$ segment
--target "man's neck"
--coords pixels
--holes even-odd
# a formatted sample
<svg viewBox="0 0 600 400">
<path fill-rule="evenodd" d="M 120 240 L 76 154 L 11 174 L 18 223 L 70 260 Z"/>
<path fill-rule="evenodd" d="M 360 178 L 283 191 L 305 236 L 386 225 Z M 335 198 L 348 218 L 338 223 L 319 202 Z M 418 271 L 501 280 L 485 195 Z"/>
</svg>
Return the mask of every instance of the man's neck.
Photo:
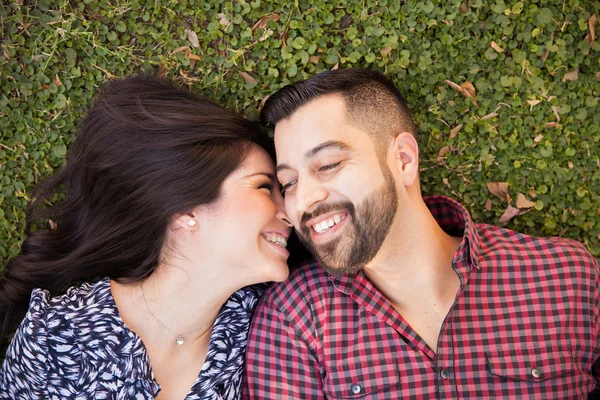
<svg viewBox="0 0 600 400">
<path fill-rule="evenodd" d="M 403 308 L 424 302 L 436 304 L 436 307 L 449 308 L 455 297 L 460 284 L 458 277 L 452 268 L 452 260 L 462 238 L 452 237 L 445 233 L 437 223 L 422 199 L 412 205 L 402 204 L 403 208 L 377 256 L 364 268 L 364 273 L 375 286 L 394 304 Z"/>
</svg>

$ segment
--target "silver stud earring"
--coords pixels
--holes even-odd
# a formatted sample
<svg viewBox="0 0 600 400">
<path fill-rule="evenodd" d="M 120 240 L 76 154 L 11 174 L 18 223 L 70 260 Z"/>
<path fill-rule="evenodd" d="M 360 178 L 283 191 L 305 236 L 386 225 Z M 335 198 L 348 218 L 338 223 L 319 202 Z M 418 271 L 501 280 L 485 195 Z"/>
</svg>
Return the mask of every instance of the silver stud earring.
<svg viewBox="0 0 600 400">
<path fill-rule="evenodd" d="M 194 219 L 190 219 L 189 221 L 188 219 L 187 225 L 192 228 L 193 227 L 196 225 L 197 221 Z"/>
</svg>

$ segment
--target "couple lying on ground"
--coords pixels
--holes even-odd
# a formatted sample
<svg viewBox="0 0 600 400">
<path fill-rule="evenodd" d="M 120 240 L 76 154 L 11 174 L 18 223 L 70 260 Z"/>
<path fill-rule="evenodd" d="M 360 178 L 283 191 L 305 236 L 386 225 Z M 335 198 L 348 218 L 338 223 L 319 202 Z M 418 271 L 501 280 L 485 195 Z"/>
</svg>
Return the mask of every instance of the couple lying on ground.
<svg viewBox="0 0 600 400">
<path fill-rule="evenodd" d="M 246 120 L 207 99 L 156 78 L 136 77 L 110 82 L 103 87 L 79 129 L 65 168 L 38 186 L 28 211 L 27 237 L 18 256 L 11 260 L 0 279 L 0 311 L 3 342 L 12 337 L 0 375 L 0 399 L 287 399 L 358 398 L 380 399 L 419 398 L 584 398 L 595 389 L 599 375 L 600 266 L 581 243 L 561 238 L 537 238 L 473 221 L 462 204 L 443 196 L 422 197 L 419 185 L 419 151 L 413 119 L 400 93 L 389 80 L 372 70 L 339 69 L 287 86 L 270 97 L 261 113 L 262 121 L 274 127 L 274 142 L 260 125 Z M 288 271 L 286 245 L 292 229 L 316 258 Z M 42 229 L 50 218 L 54 223 L 50 229 Z"/>
</svg>

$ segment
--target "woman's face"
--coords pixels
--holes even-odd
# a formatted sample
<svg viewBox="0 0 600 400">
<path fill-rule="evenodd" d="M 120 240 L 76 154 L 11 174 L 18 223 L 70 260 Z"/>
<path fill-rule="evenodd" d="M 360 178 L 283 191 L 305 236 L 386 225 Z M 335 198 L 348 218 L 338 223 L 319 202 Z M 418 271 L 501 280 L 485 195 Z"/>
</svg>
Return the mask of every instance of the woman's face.
<svg viewBox="0 0 600 400">
<path fill-rule="evenodd" d="M 264 150 L 254 145 L 241 165 L 225 179 L 222 185 L 220 198 L 213 204 L 199 208 L 199 229 L 202 233 L 204 248 L 209 248 L 213 259 L 218 258 L 219 264 L 230 266 L 236 277 L 248 279 L 248 283 L 268 281 L 281 281 L 286 279 L 288 275 L 287 259 L 290 254 L 285 247 L 291 230 L 289 221 L 284 209 L 283 200 L 275 173 L 274 163 Z"/>
</svg>

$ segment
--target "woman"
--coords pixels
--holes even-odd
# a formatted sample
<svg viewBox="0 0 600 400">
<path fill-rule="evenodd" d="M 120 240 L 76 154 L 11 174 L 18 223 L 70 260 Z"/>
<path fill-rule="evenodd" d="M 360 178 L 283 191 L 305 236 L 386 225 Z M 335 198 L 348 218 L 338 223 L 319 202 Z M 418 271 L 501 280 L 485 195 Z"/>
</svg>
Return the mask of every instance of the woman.
<svg viewBox="0 0 600 400">
<path fill-rule="evenodd" d="M 0 281 L 0 312 L 3 340 L 20 324 L 9 346 L 0 376 L 1 398 L 56 399 L 60 398 L 129 399 L 235 399 L 240 397 L 240 384 L 246 336 L 251 313 L 263 286 L 248 286 L 260 282 L 284 280 L 288 276 L 286 243 L 290 229 L 273 169 L 271 141 L 257 126 L 208 100 L 156 78 L 137 77 L 106 84 L 81 126 L 64 169 L 38 186 L 28 214 L 27 235 L 20 254 L 9 263 Z M 49 220 L 55 221 L 54 229 L 31 231 L 32 226 Z M 64 191 L 65 199 L 48 207 Z"/>
</svg>

